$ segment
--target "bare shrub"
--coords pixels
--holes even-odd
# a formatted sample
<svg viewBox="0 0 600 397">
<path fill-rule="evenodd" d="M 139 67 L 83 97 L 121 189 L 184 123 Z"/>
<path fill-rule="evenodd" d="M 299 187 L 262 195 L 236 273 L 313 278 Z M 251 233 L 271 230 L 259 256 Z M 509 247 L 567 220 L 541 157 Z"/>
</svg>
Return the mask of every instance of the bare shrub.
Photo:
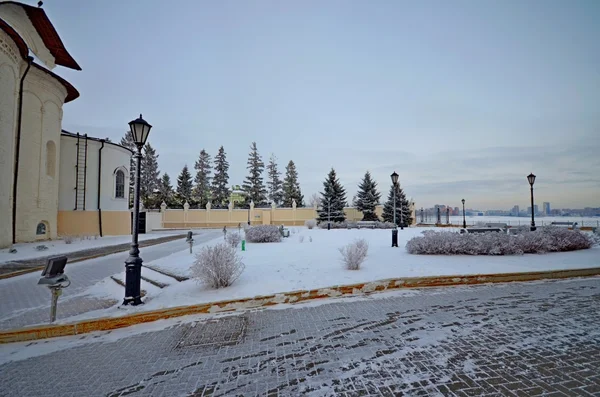
<svg viewBox="0 0 600 397">
<path fill-rule="evenodd" d="M 304 236 L 303 235 L 299 235 L 298 238 L 300 243 L 303 243 L 304 239 Z"/>
<path fill-rule="evenodd" d="M 48 247 L 47 246 L 42 244 L 43 245 L 39 245 L 34 248 L 38 251 L 41 251 L 48 250 Z"/>
<path fill-rule="evenodd" d="M 190 268 L 192 276 L 200 283 L 204 284 L 211 288 L 217 289 L 229 286 L 239 278 L 245 267 L 241 260 L 237 255 L 236 251 L 232 246 L 227 243 L 222 242 L 212 246 L 204 246 L 196 256 L 195 262 Z"/>
<path fill-rule="evenodd" d="M 311 230 L 315 228 L 317 224 L 316 220 L 312 219 L 305 221 L 305 226 L 309 229 Z"/>
<path fill-rule="evenodd" d="M 72 244 L 75 239 L 75 237 L 71 235 L 61 235 L 63 236 L 59 236 L 65 243 L 66 244 Z"/>
<path fill-rule="evenodd" d="M 311 242 L 312 244 L 313 240 L 312 236 L 309 236 L 309 242 Z"/>
<path fill-rule="evenodd" d="M 246 241 L 253 243 L 261 243 L 280 242 L 282 238 L 281 233 L 278 227 L 274 225 L 260 225 L 251 227 L 246 230 Z"/>
<path fill-rule="evenodd" d="M 410 254 L 433 255 L 521 255 L 525 253 L 540 253 L 569 251 L 590 248 L 593 243 L 590 237 L 579 231 L 553 227 L 543 227 L 533 232 L 524 231 L 516 235 L 509 235 L 498 232 L 463 234 L 451 232 L 424 231 L 422 237 L 415 237 L 407 242 L 406 249 Z"/>
<path fill-rule="evenodd" d="M 369 247 L 368 242 L 364 239 L 358 239 L 353 242 L 339 249 L 342 256 L 342 260 L 348 270 L 358 270 L 360 266 L 364 261 L 367 256 Z"/>
<path fill-rule="evenodd" d="M 226 236 L 226 240 L 228 244 L 229 244 L 234 248 L 236 248 L 240 243 L 242 239 L 239 233 L 228 233 Z"/>
</svg>

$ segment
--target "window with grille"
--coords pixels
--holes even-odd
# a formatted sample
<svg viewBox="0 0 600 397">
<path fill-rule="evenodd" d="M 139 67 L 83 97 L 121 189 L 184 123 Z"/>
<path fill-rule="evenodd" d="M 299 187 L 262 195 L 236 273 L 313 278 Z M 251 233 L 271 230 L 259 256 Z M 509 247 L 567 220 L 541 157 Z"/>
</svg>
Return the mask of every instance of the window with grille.
<svg viewBox="0 0 600 397">
<path fill-rule="evenodd" d="M 125 175 L 123 171 L 119 170 L 116 172 L 115 181 L 115 197 L 118 198 L 125 198 Z"/>
</svg>

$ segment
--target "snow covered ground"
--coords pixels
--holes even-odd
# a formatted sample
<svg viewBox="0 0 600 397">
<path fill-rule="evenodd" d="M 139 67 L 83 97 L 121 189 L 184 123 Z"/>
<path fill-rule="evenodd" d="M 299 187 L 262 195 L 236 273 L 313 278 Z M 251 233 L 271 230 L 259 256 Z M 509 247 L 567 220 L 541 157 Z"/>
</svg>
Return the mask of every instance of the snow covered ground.
<svg viewBox="0 0 600 397">
<path fill-rule="evenodd" d="M 516 256 L 429 256 L 409 255 L 403 247 L 409 239 L 420 234 L 425 228 L 411 228 L 399 231 L 399 248 L 391 248 L 391 230 L 309 230 L 305 228 L 292 228 L 293 233 L 280 243 L 260 244 L 246 244 L 247 251 L 239 253 L 246 267 L 240 278 L 230 287 L 217 290 L 211 290 L 192 279 L 179 283 L 161 277 L 159 281 L 167 281 L 171 286 L 161 289 L 146 284 L 149 301 L 142 307 L 124 310 L 113 308 L 103 311 L 102 315 L 119 315 L 132 310 L 149 310 L 285 292 L 365 282 L 391 278 L 424 276 L 505 273 L 596 267 L 600 265 L 600 247 L 574 252 Z M 361 269 L 356 271 L 346 270 L 340 260 L 339 248 L 358 238 L 365 238 L 369 243 L 369 254 Z M 185 250 L 146 264 L 179 275 L 190 276 L 189 268 L 196 257 Z M 120 299 L 123 291 L 117 290 L 119 296 L 111 296 L 114 289 L 97 286 L 93 294 Z M 153 278 L 155 272 L 144 268 L 143 275 Z M 115 282 L 104 280 L 105 285 Z M 219 239 L 205 244 L 215 244 Z M 200 245 L 193 250 L 198 253 Z"/>
<path fill-rule="evenodd" d="M 110 236 L 86 239 L 75 238 L 71 244 L 67 244 L 62 240 L 43 241 L 28 243 L 19 243 L 12 246 L 18 251 L 15 253 L 9 253 L 9 248 L 0 250 L 0 264 L 11 261 L 36 258 L 49 256 L 57 254 L 61 254 L 89 249 L 122 244 L 131 242 L 131 235 L 123 236 Z M 139 241 L 150 240 L 168 236 L 174 234 L 184 234 L 186 231 L 168 231 L 144 234 L 139 235 Z M 45 245 L 49 249 L 40 251 L 35 248 L 40 245 Z"/>
</svg>

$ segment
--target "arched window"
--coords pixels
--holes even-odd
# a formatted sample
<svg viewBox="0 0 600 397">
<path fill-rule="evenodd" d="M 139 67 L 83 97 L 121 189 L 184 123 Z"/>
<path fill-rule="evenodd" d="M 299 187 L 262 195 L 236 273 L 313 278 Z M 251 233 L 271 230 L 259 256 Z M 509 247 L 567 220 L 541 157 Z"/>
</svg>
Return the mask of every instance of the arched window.
<svg viewBox="0 0 600 397">
<path fill-rule="evenodd" d="M 115 197 L 118 198 L 125 198 L 125 175 L 123 171 L 121 170 L 117 170 L 115 174 Z"/>
<path fill-rule="evenodd" d="M 50 140 L 46 144 L 46 172 L 47 176 L 54 178 L 56 169 L 56 146 L 54 142 Z"/>
<path fill-rule="evenodd" d="M 47 230 L 46 225 L 44 222 L 39 222 L 36 229 L 36 235 L 45 235 Z"/>
</svg>

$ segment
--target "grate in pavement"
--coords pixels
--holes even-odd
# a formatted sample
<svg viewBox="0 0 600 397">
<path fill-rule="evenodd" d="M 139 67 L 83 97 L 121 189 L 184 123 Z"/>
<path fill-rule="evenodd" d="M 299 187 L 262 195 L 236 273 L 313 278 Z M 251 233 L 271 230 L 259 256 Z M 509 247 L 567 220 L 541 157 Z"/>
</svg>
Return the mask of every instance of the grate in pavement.
<svg viewBox="0 0 600 397">
<path fill-rule="evenodd" d="M 247 320 L 246 316 L 234 316 L 230 317 L 225 317 L 221 319 L 194 323 L 186 327 L 181 338 L 175 348 L 197 347 L 206 346 L 221 346 L 235 344 L 239 343 L 242 339 L 245 333 L 247 326 Z"/>
</svg>

